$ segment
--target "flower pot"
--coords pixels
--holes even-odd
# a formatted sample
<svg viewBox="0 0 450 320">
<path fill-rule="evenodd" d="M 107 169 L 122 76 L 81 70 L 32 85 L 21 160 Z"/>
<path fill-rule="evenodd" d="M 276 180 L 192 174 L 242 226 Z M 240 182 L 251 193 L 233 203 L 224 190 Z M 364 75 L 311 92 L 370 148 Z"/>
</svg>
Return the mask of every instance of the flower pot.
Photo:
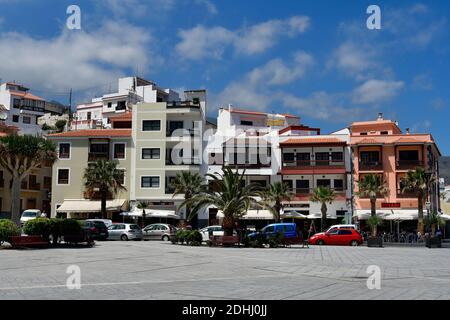
<svg viewBox="0 0 450 320">
<path fill-rule="evenodd" d="M 426 247 L 431 248 L 441 248 L 442 246 L 442 244 L 441 237 L 431 237 L 427 236 L 425 240 Z"/>
<path fill-rule="evenodd" d="M 367 246 L 370 247 L 383 247 L 383 241 L 381 237 L 369 237 L 367 241 Z"/>
</svg>

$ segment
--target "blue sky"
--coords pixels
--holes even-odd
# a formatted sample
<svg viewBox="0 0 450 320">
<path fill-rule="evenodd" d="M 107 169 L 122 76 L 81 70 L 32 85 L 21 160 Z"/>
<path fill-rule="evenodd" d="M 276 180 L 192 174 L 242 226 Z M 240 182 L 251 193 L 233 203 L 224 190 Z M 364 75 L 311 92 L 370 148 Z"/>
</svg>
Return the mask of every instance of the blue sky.
<svg viewBox="0 0 450 320">
<path fill-rule="evenodd" d="M 75 103 L 114 88 L 118 76 L 136 74 L 153 80 L 162 86 L 177 89 L 191 89 L 204 88 L 208 90 L 210 116 L 217 115 L 217 106 L 231 103 L 237 107 L 273 112 L 287 112 L 300 115 L 304 124 L 321 127 L 325 133 L 348 126 L 352 121 L 374 119 L 378 112 L 384 112 L 386 118 L 397 120 L 403 129 L 409 127 L 414 132 L 432 132 L 444 154 L 450 154 L 450 143 L 448 125 L 450 117 L 450 98 L 448 76 L 450 72 L 450 36 L 449 27 L 450 1 L 336 1 L 178 0 L 119 0 L 81 1 L 50 0 L 46 1 L 20 0 L 0 0 L 0 79 L 22 81 L 40 95 L 67 103 L 69 88 L 73 88 Z M 382 30 L 366 29 L 366 9 L 371 3 L 381 6 Z M 67 17 L 66 10 L 71 3 L 81 7 L 82 30 L 68 30 L 65 26 Z"/>
</svg>

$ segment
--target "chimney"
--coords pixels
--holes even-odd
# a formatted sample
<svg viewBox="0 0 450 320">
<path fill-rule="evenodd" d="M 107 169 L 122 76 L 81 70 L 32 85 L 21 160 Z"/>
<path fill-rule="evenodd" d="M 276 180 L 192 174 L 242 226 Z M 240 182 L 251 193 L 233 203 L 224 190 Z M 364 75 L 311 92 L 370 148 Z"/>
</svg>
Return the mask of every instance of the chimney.
<svg viewBox="0 0 450 320">
<path fill-rule="evenodd" d="M 383 117 L 383 113 L 379 112 L 381 113 L 378 113 L 378 119 L 376 120 L 384 120 Z"/>
<path fill-rule="evenodd" d="M 406 128 L 406 134 L 410 134 L 410 128 Z"/>
</svg>

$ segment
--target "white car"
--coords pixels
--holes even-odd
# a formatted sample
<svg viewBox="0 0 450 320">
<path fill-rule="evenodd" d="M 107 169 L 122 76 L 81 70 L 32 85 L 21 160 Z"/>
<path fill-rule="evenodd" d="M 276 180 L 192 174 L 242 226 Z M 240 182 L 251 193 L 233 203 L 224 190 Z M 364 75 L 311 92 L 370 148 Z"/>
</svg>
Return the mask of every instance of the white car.
<svg viewBox="0 0 450 320">
<path fill-rule="evenodd" d="M 210 240 L 210 236 L 224 236 L 224 231 L 221 225 L 214 225 L 213 226 L 209 226 L 199 230 L 202 236 L 202 241 L 205 242 L 209 241 Z M 233 231 L 233 235 L 237 235 L 236 231 Z"/>
<path fill-rule="evenodd" d="M 22 226 L 28 221 L 41 217 L 41 211 L 36 209 L 28 209 L 23 212 L 20 219 L 20 222 Z"/>
</svg>

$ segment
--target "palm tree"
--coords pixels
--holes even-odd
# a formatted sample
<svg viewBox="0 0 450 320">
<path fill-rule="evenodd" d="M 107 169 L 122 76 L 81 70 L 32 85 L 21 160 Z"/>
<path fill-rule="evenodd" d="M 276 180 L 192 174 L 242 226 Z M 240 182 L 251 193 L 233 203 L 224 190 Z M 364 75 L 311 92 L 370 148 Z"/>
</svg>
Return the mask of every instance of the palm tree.
<svg viewBox="0 0 450 320">
<path fill-rule="evenodd" d="M 322 215 L 321 220 L 321 231 L 324 231 L 326 227 L 327 211 L 327 203 L 332 204 L 336 197 L 335 191 L 331 189 L 332 188 L 319 186 L 319 187 L 315 188 L 311 197 L 310 196 L 310 201 L 321 204 L 321 211 Z"/>
<path fill-rule="evenodd" d="M 18 225 L 20 224 L 20 192 L 22 180 L 29 175 L 32 170 L 38 169 L 45 165 L 52 165 L 57 159 L 56 145 L 52 142 L 41 137 L 28 135 L 20 136 L 16 134 L 0 137 L 0 166 L 4 168 L 10 173 L 12 178 L 11 187 L 11 219 Z"/>
<path fill-rule="evenodd" d="M 293 194 L 291 193 L 287 184 L 282 182 L 275 182 L 267 187 L 266 189 L 262 191 L 261 195 L 263 199 L 262 203 L 264 207 L 271 211 L 275 218 L 277 222 L 281 222 L 281 211 L 283 208 L 283 201 L 289 201 L 293 198 Z"/>
<path fill-rule="evenodd" d="M 376 212 L 376 201 L 378 196 L 385 196 L 389 191 L 386 184 L 381 175 L 375 174 L 367 174 L 361 180 L 357 181 L 358 186 L 358 190 L 355 194 L 360 197 L 367 197 L 370 199 L 371 209 L 371 221 L 370 225 L 372 230 L 372 236 L 376 236 L 377 232 L 377 227 L 381 222 L 374 217 L 377 217 Z"/>
<path fill-rule="evenodd" d="M 144 228 L 145 226 L 146 212 L 145 210 L 149 208 L 149 206 L 147 202 L 140 202 L 137 204 L 137 208 L 141 210 L 143 210 L 142 221 L 142 223 L 141 227 Z"/>
<path fill-rule="evenodd" d="M 401 191 L 404 193 L 407 192 L 412 192 L 416 194 L 418 202 L 418 225 L 417 230 L 423 234 L 424 234 L 424 222 L 423 205 L 426 200 L 430 186 L 434 181 L 434 177 L 430 174 L 426 173 L 423 168 L 416 168 L 415 170 L 407 172 L 405 177 L 402 181 L 403 187 Z"/>
<path fill-rule="evenodd" d="M 203 187 L 203 180 L 202 176 L 198 173 L 194 173 L 187 171 L 178 172 L 172 184 L 172 188 L 174 188 L 173 196 L 180 194 L 182 194 L 185 200 L 189 200 L 196 194 L 200 192 Z M 186 205 L 186 217 L 187 221 L 191 221 L 197 213 L 191 213 L 191 205 Z"/>
<path fill-rule="evenodd" d="M 251 206 L 258 204 L 255 198 L 260 195 L 261 189 L 259 185 L 255 184 L 244 185 L 244 173 L 233 172 L 230 168 L 225 168 L 223 174 L 209 174 L 205 175 L 210 178 L 214 188 L 205 188 L 191 198 L 184 201 L 179 207 L 191 206 L 192 214 L 196 213 L 202 208 L 213 205 L 219 210 L 223 212 L 224 218 L 222 224 L 225 236 L 232 236 L 235 224 L 235 220 L 245 215 Z"/>
<path fill-rule="evenodd" d="M 107 214 L 106 205 L 107 198 L 111 195 L 114 196 L 121 191 L 125 191 L 126 189 L 122 184 L 124 171 L 117 168 L 119 162 L 113 161 L 100 160 L 89 166 L 85 169 L 84 175 L 86 194 L 91 199 L 97 198 L 97 194 L 101 200 L 101 212 L 102 218 L 106 218 Z"/>
<path fill-rule="evenodd" d="M 427 226 L 427 227 L 431 227 L 432 235 L 432 237 L 435 237 L 436 232 L 436 228 L 437 226 L 442 227 L 444 227 L 446 223 L 439 215 L 436 211 L 432 211 L 424 220 L 424 221 Z"/>
</svg>

